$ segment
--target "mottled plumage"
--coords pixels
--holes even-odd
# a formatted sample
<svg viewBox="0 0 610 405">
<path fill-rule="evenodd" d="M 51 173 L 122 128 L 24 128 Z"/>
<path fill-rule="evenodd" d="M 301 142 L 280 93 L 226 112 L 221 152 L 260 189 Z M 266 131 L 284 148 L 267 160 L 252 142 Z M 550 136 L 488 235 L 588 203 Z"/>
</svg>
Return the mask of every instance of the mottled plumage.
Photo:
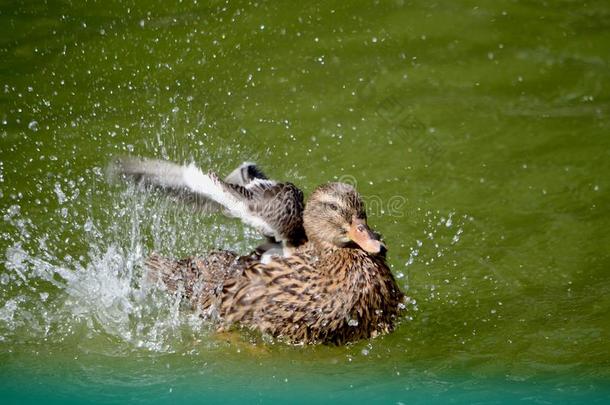
<svg viewBox="0 0 610 405">
<path fill-rule="evenodd" d="M 310 241 L 302 245 L 289 257 L 275 257 L 270 263 L 262 263 L 257 256 L 241 256 L 228 252 L 213 252 L 204 257 L 174 261 L 154 255 L 148 260 L 147 264 L 155 278 L 160 280 L 171 290 L 180 292 L 204 315 L 217 320 L 222 330 L 237 324 L 294 343 L 331 343 L 340 344 L 389 332 L 393 329 L 403 305 L 403 295 L 385 262 L 385 248 L 366 224 L 364 205 L 353 187 L 337 182 L 317 188 L 308 202 L 304 214 L 304 224 Z"/>
</svg>

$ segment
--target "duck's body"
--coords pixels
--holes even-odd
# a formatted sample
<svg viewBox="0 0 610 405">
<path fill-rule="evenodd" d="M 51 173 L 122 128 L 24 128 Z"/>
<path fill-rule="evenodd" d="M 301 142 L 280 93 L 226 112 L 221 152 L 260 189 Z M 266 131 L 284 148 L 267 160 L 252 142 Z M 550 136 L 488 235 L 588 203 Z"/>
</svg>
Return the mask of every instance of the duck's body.
<svg viewBox="0 0 610 405">
<path fill-rule="evenodd" d="M 238 324 L 293 343 L 343 343 L 373 336 L 391 331 L 402 308 L 403 295 L 385 262 L 384 248 L 367 225 L 363 205 L 358 195 L 352 187 L 337 182 L 316 189 L 305 209 L 304 223 L 309 241 L 301 245 L 288 257 L 274 257 L 269 263 L 263 263 L 258 256 L 241 256 L 228 252 L 214 252 L 204 257 L 174 261 L 157 256 L 150 257 L 147 264 L 157 278 L 172 290 L 180 291 L 203 315 L 217 319 L 223 329 Z"/>
<path fill-rule="evenodd" d="M 338 344 L 371 337 L 391 331 L 401 310 L 404 296 L 397 285 L 382 256 L 372 256 L 358 248 L 341 248 L 325 250 L 318 255 L 310 253 L 316 248 L 305 245 L 289 257 L 276 257 L 270 262 L 265 264 L 248 256 L 241 257 L 229 252 L 214 252 L 205 257 L 186 260 L 176 264 L 154 255 L 148 262 L 149 268 L 160 270 L 165 284 L 173 288 L 183 282 L 184 288 L 182 292 L 203 315 L 219 319 L 222 329 L 237 324 L 294 343 L 331 343 Z"/>
</svg>

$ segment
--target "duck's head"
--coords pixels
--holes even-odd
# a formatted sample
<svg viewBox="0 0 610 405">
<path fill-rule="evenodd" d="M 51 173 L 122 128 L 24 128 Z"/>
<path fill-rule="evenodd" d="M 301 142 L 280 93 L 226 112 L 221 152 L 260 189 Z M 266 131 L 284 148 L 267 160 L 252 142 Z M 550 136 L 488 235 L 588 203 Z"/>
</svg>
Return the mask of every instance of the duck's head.
<svg viewBox="0 0 610 405">
<path fill-rule="evenodd" d="M 365 208 L 360 196 L 352 186 L 344 183 L 328 183 L 317 188 L 310 197 L 305 207 L 303 221 L 304 226 L 309 240 L 323 247 L 330 247 L 335 246 L 340 247 L 357 246 L 370 254 L 378 254 L 385 251 L 385 246 L 379 241 L 379 235 L 375 233 L 368 227 Z"/>
</svg>

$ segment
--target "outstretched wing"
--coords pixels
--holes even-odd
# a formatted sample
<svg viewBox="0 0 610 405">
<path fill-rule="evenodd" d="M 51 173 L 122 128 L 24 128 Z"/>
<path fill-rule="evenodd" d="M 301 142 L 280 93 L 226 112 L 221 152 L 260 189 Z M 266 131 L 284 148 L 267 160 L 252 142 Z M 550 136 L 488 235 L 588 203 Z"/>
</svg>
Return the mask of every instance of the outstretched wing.
<svg viewBox="0 0 610 405">
<path fill-rule="evenodd" d="M 110 176 L 120 176 L 143 186 L 157 189 L 173 197 L 177 198 L 182 202 L 193 206 L 197 209 L 206 212 L 219 212 L 223 207 L 201 194 L 193 192 L 185 181 L 185 171 L 187 167 L 172 162 L 154 159 L 146 159 L 130 157 L 118 157 L 109 166 Z M 244 162 L 229 174 L 225 179 L 226 183 L 245 186 L 254 180 L 267 178 L 261 170 L 252 162 Z"/>
<path fill-rule="evenodd" d="M 219 211 L 236 218 L 257 229 L 267 237 L 272 237 L 291 246 L 297 246 L 305 240 L 305 234 L 302 223 L 302 215 L 304 206 L 302 191 L 290 183 L 281 183 L 268 179 L 254 163 L 245 162 L 228 175 L 225 180 L 221 180 L 214 172 L 204 173 L 195 164 L 181 165 L 161 160 L 128 158 L 119 158 L 111 166 L 111 171 L 141 184 L 159 189 L 188 203 L 192 203 L 201 210 L 208 212 Z"/>
<path fill-rule="evenodd" d="M 121 157 L 113 160 L 109 166 L 109 173 L 111 177 L 120 177 L 125 180 L 129 180 L 137 184 L 142 186 L 156 189 L 172 197 L 176 198 L 181 202 L 191 206 L 199 211 L 208 212 L 216 212 L 220 211 L 222 207 L 211 200 L 203 196 L 192 192 L 188 187 L 184 180 L 184 175 L 185 167 L 171 162 L 154 159 L 144 159 L 129 157 Z"/>
<path fill-rule="evenodd" d="M 244 185 L 229 183 L 220 179 L 213 173 L 204 174 L 199 168 L 192 164 L 185 168 L 184 180 L 189 189 L 219 204 L 227 215 L 241 219 L 245 223 L 261 231 L 264 235 L 286 243 L 291 246 L 299 245 L 306 240 L 302 222 L 302 216 L 304 207 L 303 194 L 297 187 L 290 183 L 280 183 L 264 178 L 254 178 Z"/>
</svg>

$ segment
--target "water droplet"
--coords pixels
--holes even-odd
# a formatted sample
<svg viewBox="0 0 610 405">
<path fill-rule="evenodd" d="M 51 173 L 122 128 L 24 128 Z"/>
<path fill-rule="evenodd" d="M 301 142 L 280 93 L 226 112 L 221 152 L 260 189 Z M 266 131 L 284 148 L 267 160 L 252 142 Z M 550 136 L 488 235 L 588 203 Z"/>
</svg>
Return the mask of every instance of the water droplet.
<svg viewBox="0 0 610 405">
<path fill-rule="evenodd" d="M 54 187 L 54 190 L 56 195 L 58 199 L 59 204 L 63 204 L 66 200 L 66 197 L 61 188 L 61 187 L 60 183 L 56 183 Z"/>
</svg>

